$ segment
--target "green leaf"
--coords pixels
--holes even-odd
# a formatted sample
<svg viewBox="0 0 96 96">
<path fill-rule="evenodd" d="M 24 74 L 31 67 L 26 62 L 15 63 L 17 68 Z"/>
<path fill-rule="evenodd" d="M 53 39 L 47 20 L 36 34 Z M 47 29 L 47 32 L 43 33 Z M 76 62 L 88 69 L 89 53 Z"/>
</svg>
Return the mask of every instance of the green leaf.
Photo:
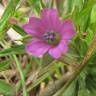
<svg viewBox="0 0 96 96">
<path fill-rule="evenodd" d="M 81 39 L 80 46 L 81 44 L 80 49 L 80 55 L 83 56 L 86 54 L 88 47 L 88 45 L 86 41 L 84 40 L 86 39 Z"/>
<path fill-rule="evenodd" d="M 13 25 L 12 28 L 18 33 L 23 36 L 26 36 L 27 34 L 22 28 L 17 25 Z"/>
<path fill-rule="evenodd" d="M 8 84 L 1 80 L 0 81 L 0 93 L 1 93 L 7 96 L 15 96 L 13 95 L 15 92 L 15 88 L 12 86 Z"/>
<path fill-rule="evenodd" d="M 44 1 L 40 0 L 40 5 L 41 3 L 42 8 L 46 8 L 46 5 L 42 2 Z"/>
<path fill-rule="evenodd" d="M 73 16 L 74 20 L 77 25 L 81 25 L 79 26 L 84 30 L 82 31 L 86 31 L 86 30 L 88 27 L 90 23 L 91 12 L 94 4 L 95 2 L 95 0 L 87 0 L 87 1 L 86 3 L 86 0 L 85 0 L 86 4 L 83 6 L 81 10 L 79 10 L 78 6 L 76 6 L 73 12 Z"/>
<path fill-rule="evenodd" d="M 0 52 L 0 57 L 6 56 L 14 54 L 19 54 L 23 52 L 24 52 L 24 47 L 25 49 L 24 45 L 16 45 L 14 46 L 10 47 L 12 48 L 5 49 L 1 51 Z"/>
<path fill-rule="evenodd" d="M 96 5 L 94 5 L 92 10 L 91 17 L 91 23 L 92 23 L 96 22 Z"/>
<path fill-rule="evenodd" d="M 10 60 L 8 60 L 0 62 L 0 71 L 4 70 L 8 67 L 11 62 Z"/>
<path fill-rule="evenodd" d="M 75 81 L 71 83 L 68 89 L 64 92 L 62 96 L 76 96 L 76 92 L 77 94 L 76 89 L 77 91 L 76 86 L 76 79 Z"/>
<path fill-rule="evenodd" d="M 37 14 L 40 13 L 41 8 L 40 4 L 41 6 L 40 1 L 41 0 L 28 0 L 29 5 L 31 5 L 31 6 L 35 13 L 36 11 Z"/>
<path fill-rule="evenodd" d="M 55 60 L 48 54 L 46 54 L 43 56 L 42 65 L 47 65 L 51 63 L 51 62 Z"/>
<path fill-rule="evenodd" d="M 64 14 L 62 12 L 64 9 L 64 0 L 56 0 L 56 5 L 59 15 L 60 15 Z"/>
<path fill-rule="evenodd" d="M 91 60 L 88 65 L 87 70 L 88 72 L 86 78 L 86 86 L 87 88 L 90 92 L 92 94 L 96 94 L 96 65 L 92 62 L 95 62 L 96 58 L 96 54 L 94 58 L 94 56 L 92 56 Z M 91 95 L 93 96 L 95 95 Z M 93 60 L 92 61 L 92 59 L 93 59 Z"/>
<path fill-rule="evenodd" d="M 86 78 L 87 74 L 86 76 L 87 72 L 86 67 L 80 74 L 79 78 L 78 76 L 78 81 L 79 87 L 78 94 L 81 96 L 90 96 L 86 87 Z"/>
<path fill-rule="evenodd" d="M 88 34 L 85 39 L 88 45 L 91 43 L 95 34 L 92 30 L 88 29 Z"/>
</svg>

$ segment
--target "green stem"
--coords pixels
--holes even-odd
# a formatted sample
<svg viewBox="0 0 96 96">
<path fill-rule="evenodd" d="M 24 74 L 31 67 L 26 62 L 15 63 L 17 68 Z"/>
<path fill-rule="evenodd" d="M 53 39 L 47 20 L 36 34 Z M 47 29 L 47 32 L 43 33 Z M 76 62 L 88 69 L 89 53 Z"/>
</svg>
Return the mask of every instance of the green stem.
<svg viewBox="0 0 96 96">
<path fill-rule="evenodd" d="M 25 81 L 23 73 L 20 62 L 18 60 L 16 56 L 16 55 L 13 54 L 13 57 L 16 63 L 18 69 L 20 73 L 22 83 L 23 91 L 23 96 L 27 96 L 27 92 L 25 84 Z"/>
</svg>

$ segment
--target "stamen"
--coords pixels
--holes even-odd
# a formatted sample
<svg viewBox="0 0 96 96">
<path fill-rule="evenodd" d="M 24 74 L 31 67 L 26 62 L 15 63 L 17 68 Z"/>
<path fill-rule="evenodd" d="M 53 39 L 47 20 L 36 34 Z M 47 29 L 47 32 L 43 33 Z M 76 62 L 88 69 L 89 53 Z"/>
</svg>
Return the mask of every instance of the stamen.
<svg viewBox="0 0 96 96">
<path fill-rule="evenodd" d="M 57 45 L 58 42 L 59 44 L 60 39 L 59 41 L 60 37 L 60 36 L 57 32 L 49 31 L 51 32 L 46 32 L 43 36 L 44 40 L 49 44 Z M 59 40 L 58 38 L 59 36 Z"/>
<path fill-rule="evenodd" d="M 53 41 L 55 38 L 55 34 L 52 32 L 48 32 L 43 35 L 43 36 L 45 40 L 48 40 L 49 39 Z"/>
</svg>

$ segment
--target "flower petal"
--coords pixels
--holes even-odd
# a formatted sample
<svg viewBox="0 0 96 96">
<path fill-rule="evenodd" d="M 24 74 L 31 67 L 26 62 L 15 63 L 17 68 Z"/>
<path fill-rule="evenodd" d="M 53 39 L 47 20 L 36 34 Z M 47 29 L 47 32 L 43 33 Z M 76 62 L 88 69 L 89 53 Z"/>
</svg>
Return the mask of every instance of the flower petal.
<svg viewBox="0 0 96 96">
<path fill-rule="evenodd" d="M 28 24 L 23 25 L 23 29 L 29 34 L 33 36 L 39 36 L 43 34 L 42 27 L 41 25 L 40 27 L 41 21 L 39 18 L 34 17 L 30 17 L 29 22 Z"/>
<path fill-rule="evenodd" d="M 61 54 L 61 53 L 58 48 L 54 48 L 56 47 L 53 48 L 49 50 L 49 54 L 54 58 L 56 59 L 60 58 Z"/>
<path fill-rule="evenodd" d="M 41 13 L 42 17 L 42 20 L 43 26 L 44 24 L 47 30 L 49 27 L 49 30 L 53 30 L 57 32 L 59 32 L 61 27 L 61 23 L 59 19 L 58 15 L 55 9 L 49 9 L 45 8 L 47 9 L 42 10 L 42 15 Z"/>
<path fill-rule="evenodd" d="M 71 39 L 76 33 L 74 29 L 74 27 L 73 23 L 71 19 L 68 19 L 64 21 L 61 29 L 62 39 Z"/>
<path fill-rule="evenodd" d="M 31 35 L 37 35 L 35 30 L 33 30 L 31 26 L 29 24 L 25 24 L 24 26 L 23 24 L 23 30 L 24 28 L 25 32 Z"/>
<path fill-rule="evenodd" d="M 41 57 L 42 56 L 49 50 L 50 46 L 43 42 L 43 41 L 36 39 L 34 39 L 28 43 L 26 49 L 28 53 L 33 55 L 34 56 Z"/>
<path fill-rule="evenodd" d="M 62 54 L 62 53 L 66 53 L 68 51 L 68 47 L 67 42 L 68 41 L 62 40 L 58 46 L 50 49 L 49 52 L 50 55 L 56 59 L 60 58 Z"/>
<path fill-rule="evenodd" d="M 62 52 L 60 53 L 64 53 L 68 51 L 68 40 L 61 40 L 58 46 L 56 47 Z"/>
</svg>

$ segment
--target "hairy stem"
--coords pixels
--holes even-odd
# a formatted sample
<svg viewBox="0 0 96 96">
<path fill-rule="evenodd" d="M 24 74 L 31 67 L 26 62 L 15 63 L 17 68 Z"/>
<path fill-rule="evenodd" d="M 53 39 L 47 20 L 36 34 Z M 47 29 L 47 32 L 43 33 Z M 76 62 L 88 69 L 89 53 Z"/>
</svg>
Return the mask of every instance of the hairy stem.
<svg viewBox="0 0 96 96">
<path fill-rule="evenodd" d="M 89 59 L 90 59 L 93 54 L 95 50 L 96 44 L 96 36 L 94 36 L 92 43 L 91 43 L 87 52 L 82 62 L 78 68 L 78 69 L 74 71 L 74 72 L 67 83 L 65 84 L 63 88 L 61 88 L 61 90 L 57 92 L 55 96 L 62 96 L 62 92 L 63 94 L 70 85 L 78 76 L 88 63 L 87 63 Z"/>
<path fill-rule="evenodd" d="M 60 80 L 55 81 L 54 84 L 52 84 L 46 87 L 44 91 L 40 93 L 40 95 L 38 96 L 53 96 L 53 94 L 63 86 L 67 81 L 67 79 L 68 81 L 71 75 L 72 74 L 68 72 L 67 74 L 63 76 Z"/>
</svg>

